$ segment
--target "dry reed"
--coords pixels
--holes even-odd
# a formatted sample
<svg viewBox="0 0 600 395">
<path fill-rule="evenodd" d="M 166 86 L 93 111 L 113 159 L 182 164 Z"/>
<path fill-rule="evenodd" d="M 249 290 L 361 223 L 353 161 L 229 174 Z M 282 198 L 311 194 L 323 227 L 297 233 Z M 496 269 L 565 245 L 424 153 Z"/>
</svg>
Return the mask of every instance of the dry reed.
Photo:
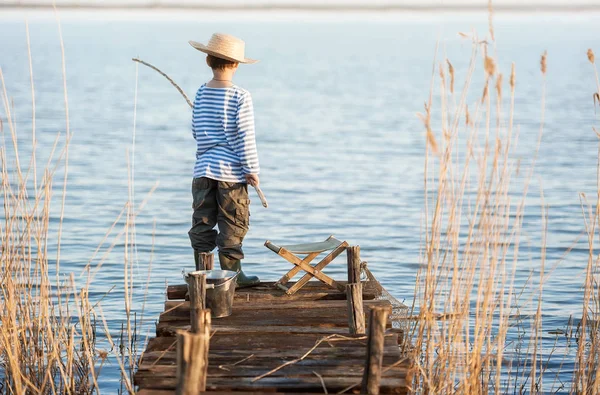
<svg viewBox="0 0 600 395">
<path fill-rule="evenodd" d="M 440 63 L 440 100 L 434 117 L 434 104 L 430 101 L 426 106 L 426 115 L 421 116 L 426 128 L 427 147 L 433 146 L 432 141 L 438 141 L 435 151 L 426 149 L 425 174 L 425 239 L 422 255 L 423 271 L 418 275 L 416 308 L 413 314 L 419 317 L 413 328 L 412 338 L 414 343 L 411 356 L 414 362 L 412 393 L 438 394 L 455 393 L 468 394 L 508 392 L 518 388 L 537 394 L 544 386 L 542 373 L 546 366 L 540 357 L 542 304 L 543 284 L 545 279 L 543 247 L 537 299 L 530 339 L 522 338 L 522 345 L 526 345 L 527 362 L 512 372 L 505 357 L 507 337 L 518 302 L 514 286 L 516 266 L 518 261 L 521 229 L 529 183 L 537 156 L 535 148 L 530 170 L 524 179 L 521 199 L 514 200 L 510 182 L 518 176 L 519 164 L 513 160 L 516 136 L 513 125 L 516 78 L 513 64 L 510 75 L 510 107 L 507 114 L 503 113 L 502 75 L 498 70 L 498 60 L 488 54 L 486 41 L 473 37 L 471 59 L 464 76 L 465 84 L 461 93 L 447 92 L 444 73 Z M 483 53 L 483 93 L 470 112 L 466 101 L 472 88 L 478 53 Z M 495 95 L 489 90 L 490 80 L 496 75 Z M 538 144 L 542 135 L 544 101 L 542 96 L 542 119 Z M 546 71 L 545 53 L 541 61 L 543 75 Z M 539 231 L 545 236 L 545 226 Z M 436 319 L 441 315 L 447 318 L 442 320 Z M 440 123 L 434 127 L 434 119 Z"/>
<path fill-rule="evenodd" d="M 60 22 L 57 17 L 61 50 L 65 122 L 65 133 L 57 135 L 45 167 L 38 169 L 37 154 L 35 91 L 28 23 L 26 28 L 32 104 L 31 145 L 24 150 L 19 148 L 12 102 L 0 67 L 0 79 L 4 116 L 0 118 L 0 133 L 9 137 L 0 148 L 0 171 L 4 215 L 0 236 L 0 393 L 13 394 L 76 394 L 99 393 L 98 377 L 107 359 L 116 360 L 121 370 L 123 392 L 134 393 L 135 389 L 131 380 L 138 358 L 137 352 L 139 321 L 132 305 L 133 277 L 133 261 L 131 257 L 135 248 L 135 219 L 147 201 L 147 196 L 139 207 L 133 207 L 131 194 L 123 210 L 127 214 L 123 222 L 119 215 L 81 275 L 76 276 L 61 269 L 61 243 L 67 191 L 69 147 L 73 133 L 69 126 L 68 97 L 66 87 L 66 62 Z M 124 258 L 125 320 L 120 341 L 112 338 L 99 301 L 92 304 L 87 289 L 108 255 L 124 239 Z M 92 262 L 106 240 L 109 245 L 97 266 L 92 266 Z M 98 349 L 99 338 L 111 345 L 110 351 Z M 65 170 L 60 184 L 56 182 L 55 175 L 61 165 Z M 51 218 L 56 217 L 57 210 L 59 220 L 57 229 L 51 226 Z M 123 229 L 114 235 L 117 223 L 123 225 Z M 60 191 L 60 200 L 52 199 L 55 191 Z M 134 182 L 130 174 L 130 187 Z"/>
<path fill-rule="evenodd" d="M 423 268 L 417 276 L 416 302 L 411 316 L 418 316 L 410 335 L 415 347 L 408 351 L 414 363 L 410 392 L 421 394 L 545 393 L 559 391 L 590 395 L 600 393 L 600 258 L 594 252 L 594 238 L 600 237 L 600 135 L 594 127 L 599 139 L 598 160 L 598 198 L 592 203 L 582 200 L 589 251 L 583 294 L 582 318 L 575 332 L 571 320 L 566 331 L 556 332 L 557 336 L 564 334 L 569 345 L 576 339 L 576 371 L 561 371 L 565 360 L 574 358 L 564 353 L 558 371 L 549 372 L 548 366 L 560 357 L 552 347 L 547 357 L 542 357 L 543 299 L 544 285 L 555 266 L 548 270 L 546 262 L 546 242 L 548 209 L 544 204 L 543 190 L 539 193 L 542 201 L 540 237 L 540 255 L 536 278 L 530 276 L 522 290 L 515 289 L 516 264 L 522 259 L 520 252 L 521 232 L 530 182 L 533 176 L 544 126 L 546 76 L 548 71 L 548 55 L 545 51 L 540 58 L 541 86 L 541 115 L 537 145 L 532 149 L 529 170 L 523 173 L 522 164 L 514 158 L 518 136 L 514 128 L 516 69 L 512 63 L 509 80 L 510 95 L 508 113 L 503 112 L 503 74 L 498 70 L 499 60 L 488 55 L 487 40 L 479 41 L 473 33 L 471 59 L 464 76 L 465 84 L 462 92 L 447 91 L 443 64 L 439 64 L 439 103 L 432 103 L 431 96 L 425 107 L 425 115 L 419 115 L 424 124 L 426 133 L 424 239 L 421 256 Z M 470 111 L 466 99 L 472 90 L 478 52 L 483 54 L 483 92 Z M 600 85 L 592 49 L 586 54 L 594 69 L 597 85 L 594 103 L 600 103 Z M 524 306 L 533 311 L 529 318 L 531 327 L 525 329 L 521 311 Z M 572 375 L 572 384 L 560 382 L 561 374 Z M 496 75 L 495 95 L 489 90 L 490 79 Z M 510 334 L 517 331 L 516 342 L 508 345 Z M 456 71 L 446 59 L 453 82 Z M 526 288 L 535 291 L 527 298 L 522 294 Z M 515 185 L 521 185 L 523 189 L 515 193 Z M 435 79 L 435 73 L 432 77 L 432 92 Z"/>
<path fill-rule="evenodd" d="M 578 394 L 600 394 L 600 256 L 595 251 L 594 240 L 600 236 L 600 135 L 596 132 L 599 139 L 598 147 L 597 186 L 597 198 L 592 202 L 588 202 L 585 195 L 581 193 L 581 203 L 588 243 L 588 257 L 585 274 L 585 280 L 583 288 L 583 294 L 582 315 L 578 330 L 579 336 L 577 344 L 576 367 L 574 373 L 574 380 L 571 387 L 571 393 Z M 595 64 L 593 51 L 589 49 L 587 53 L 588 59 L 592 65 L 596 78 L 596 95 L 600 90 L 600 83 L 598 79 L 598 71 Z"/>
</svg>

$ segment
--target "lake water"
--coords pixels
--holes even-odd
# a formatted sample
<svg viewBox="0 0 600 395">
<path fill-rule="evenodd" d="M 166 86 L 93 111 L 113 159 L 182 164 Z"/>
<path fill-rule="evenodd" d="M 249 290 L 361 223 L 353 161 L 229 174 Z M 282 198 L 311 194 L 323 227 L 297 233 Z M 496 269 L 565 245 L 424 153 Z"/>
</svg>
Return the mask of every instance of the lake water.
<svg viewBox="0 0 600 395">
<path fill-rule="evenodd" d="M 206 41 L 214 31 L 230 32 L 247 40 L 247 56 L 262 60 L 256 65 L 240 67 L 235 82 L 253 93 L 262 186 L 271 206 L 264 210 L 253 190 L 251 228 L 245 241 L 246 271 L 274 281 L 290 267 L 262 245 L 266 239 L 284 243 L 322 240 L 331 234 L 361 246 L 363 258 L 384 286 L 398 299 L 411 303 L 419 260 L 423 215 L 424 129 L 415 113 L 423 111 L 423 102 L 427 100 L 436 41 L 440 39 L 440 56 L 451 60 L 462 82 L 472 46 L 456 33 L 477 30 L 482 38 L 487 34 L 487 14 L 350 14 L 270 13 L 236 14 L 115 11 L 111 13 L 61 12 L 65 46 L 72 139 L 61 266 L 64 273 L 80 273 L 128 199 L 127 157 L 134 152 L 135 201 L 138 205 L 156 182 L 158 187 L 137 219 L 137 246 L 135 310 L 140 311 L 155 230 L 151 279 L 145 314 L 148 320 L 144 334 L 153 332 L 153 322 L 163 307 L 165 283 L 181 283 L 181 269 L 192 270 L 193 258 L 187 235 L 191 217 L 191 179 L 195 148 L 190 129 L 190 110 L 174 88 L 157 73 L 142 66 L 139 70 L 135 148 L 132 144 L 136 67 L 130 58 L 138 56 L 167 72 L 191 96 L 210 76 L 202 55 L 187 44 L 188 40 Z M 540 115 L 541 79 L 538 60 L 545 49 L 548 53 L 546 126 L 523 224 L 523 256 L 518 266 L 516 288 L 524 285 L 531 271 L 538 271 L 542 224 L 539 194 L 540 186 L 549 205 L 547 265 L 557 265 L 544 289 L 544 330 L 564 328 L 570 316 L 581 316 L 581 290 L 588 253 L 584 236 L 565 259 L 558 262 L 584 229 L 578 193 L 595 196 L 598 153 L 592 98 L 596 81 L 585 53 L 589 47 L 600 53 L 600 14 L 498 14 L 494 22 L 501 71 L 508 77 L 511 61 L 517 64 L 516 124 L 520 127 L 520 152 L 528 162 L 536 143 Z M 60 50 L 57 26 L 53 14 L 35 11 L 27 13 L 0 10 L 0 65 L 14 108 L 22 148 L 27 151 L 31 133 L 31 102 L 24 15 L 29 17 L 37 105 L 38 163 L 48 157 L 57 132 L 65 130 Z M 101 303 L 112 333 L 117 335 L 124 318 L 123 295 L 123 244 L 121 240 L 91 284 L 90 295 L 96 301 L 113 288 Z M 119 382 L 118 364 L 104 366 L 100 384 L 105 393 L 115 393 Z M 332 276 L 344 279 L 345 260 L 329 266 Z M 60 170 L 54 184 L 59 185 L 63 174 Z M 473 103 L 481 92 L 478 87 L 473 94 Z M 535 311 L 534 302 L 523 311 Z M 55 193 L 55 209 L 61 194 Z"/>
</svg>

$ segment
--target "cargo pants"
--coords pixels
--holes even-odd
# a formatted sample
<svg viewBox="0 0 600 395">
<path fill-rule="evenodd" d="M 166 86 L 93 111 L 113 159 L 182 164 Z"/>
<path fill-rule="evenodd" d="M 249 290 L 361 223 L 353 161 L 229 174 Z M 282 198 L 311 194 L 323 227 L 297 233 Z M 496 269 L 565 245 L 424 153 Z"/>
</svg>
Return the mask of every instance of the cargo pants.
<svg viewBox="0 0 600 395">
<path fill-rule="evenodd" d="M 220 253 L 231 259 L 243 259 L 242 242 L 248 230 L 249 224 L 249 207 L 250 203 L 247 184 L 219 181 L 204 177 L 193 179 L 192 186 L 193 206 L 192 227 L 188 232 L 193 250 L 200 252 L 211 252 L 217 245 Z M 219 231 L 215 230 L 217 224 Z"/>
</svg>

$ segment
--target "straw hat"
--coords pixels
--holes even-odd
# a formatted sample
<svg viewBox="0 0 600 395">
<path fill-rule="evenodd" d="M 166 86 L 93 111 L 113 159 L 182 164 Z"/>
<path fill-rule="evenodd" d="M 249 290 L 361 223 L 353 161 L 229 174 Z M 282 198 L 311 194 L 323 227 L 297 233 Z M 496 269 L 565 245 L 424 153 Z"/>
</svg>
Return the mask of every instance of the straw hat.
<svg viewBox="0 0 600 395">
<path fill-rule="evenodd" d="M 196 49 L 200 51 L 216 57 L 236 62 L 250 64 L 257 63 L 257 60 L 246 58 L 244 53 L 245 49 L 245 42 L 239 38 L 229 35 L 220 33 L 216 33 L 212 35 L 208 45 L 206 45 L 193 41 L 189 41 L 189 44 Z"/>
</svg>

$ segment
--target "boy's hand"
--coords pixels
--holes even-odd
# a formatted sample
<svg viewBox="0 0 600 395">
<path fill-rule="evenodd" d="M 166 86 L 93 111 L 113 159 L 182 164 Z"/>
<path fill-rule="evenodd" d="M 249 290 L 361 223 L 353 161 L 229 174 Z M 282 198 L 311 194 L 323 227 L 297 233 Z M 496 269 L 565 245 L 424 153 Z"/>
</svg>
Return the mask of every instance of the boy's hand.
<svg viewBox="0 0 600 395">
<path fill-rule="evenodd" d="M 256 174 L 245 174 L 246 182 L 250 185 L 254 187 L 258 187 L 260 183 L 259 176 Z"/>
</svg>

